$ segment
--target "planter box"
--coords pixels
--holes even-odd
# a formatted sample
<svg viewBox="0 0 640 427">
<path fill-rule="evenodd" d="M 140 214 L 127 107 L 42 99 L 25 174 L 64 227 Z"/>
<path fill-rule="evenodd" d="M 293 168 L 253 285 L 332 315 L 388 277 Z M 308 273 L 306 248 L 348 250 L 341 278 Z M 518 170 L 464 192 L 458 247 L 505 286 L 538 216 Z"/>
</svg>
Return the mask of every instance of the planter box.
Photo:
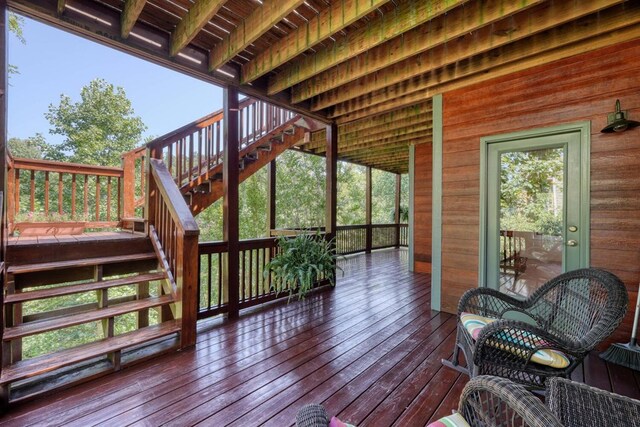
<svg viewBox="0 0 640 427">
<path fill-rule="evenodd" d="M 14 232 L 17 231 L 22 236 L 28 237 L 33 236 L 58 235 L 76 235 L 84 233 L 86 222 L 58 222 L 34 223 L 22 222 L 15 224 Z"/>
</svg>

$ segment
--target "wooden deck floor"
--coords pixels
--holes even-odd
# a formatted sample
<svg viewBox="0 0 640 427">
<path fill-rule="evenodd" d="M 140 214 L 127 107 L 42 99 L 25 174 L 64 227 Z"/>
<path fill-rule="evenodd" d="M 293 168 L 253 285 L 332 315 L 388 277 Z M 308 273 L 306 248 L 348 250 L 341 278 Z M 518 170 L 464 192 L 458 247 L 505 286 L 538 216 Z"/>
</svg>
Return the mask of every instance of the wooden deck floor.
<svg viewBox="0 0 640 427">
<path fill-rule="evenodd" d="M 282 426 L 292 425 L 298 408 L 309 402 L 322 402 L 331 413 L 360 426 L 422 426 L 435 417 L 450 413 L 467 378 L 441 366 L 440 359 L 451 354 L 455 337 L 455 319 L 452 315 L 430 311 L 430 284 L 428 275 L 412 274 L 406 270 L 407 254 L 406 250 L 389 250 L 350 258 L 342 263 L 345 273 L 335 289 L 315 294 L 301 302 L 279 303 L 247 313 L 234 322 L 209 321 L 202 324 L 196 348 L 163 356 L 141 365 L 14 407 L 0 419 L 1 425 L 64 425 L 81 426 L 162 425 L 255 426 L 259 425 Z M 640 398 L 640 376 L 627 369 L 607 365 L 596 357 L 591 357 L 575 377 L 596 386 Z"/>
</svg>

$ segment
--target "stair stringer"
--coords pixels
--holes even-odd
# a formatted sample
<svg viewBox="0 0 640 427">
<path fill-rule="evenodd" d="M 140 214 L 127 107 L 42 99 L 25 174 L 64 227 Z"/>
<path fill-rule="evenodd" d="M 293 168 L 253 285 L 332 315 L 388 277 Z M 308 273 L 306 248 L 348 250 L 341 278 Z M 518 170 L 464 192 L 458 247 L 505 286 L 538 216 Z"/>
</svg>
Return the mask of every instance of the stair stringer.
<svg viewBox="0 0 640 427">
<path fill-rule="evenodd" d="M 261 168 L 275 159 L 286 150 L 302 142 L 308 129 L 294 124 L 289 123 L 280 127 L 278 132 L 273 132 L 255 142 L 241 151 L 240 156 L 241 161 L 247 155 L 256 151 L 258 147 L 268 142 L 271 143 L 271 151 L 261 151 L 258 156 L 257 160 L 245 164 L 244 168 L 240 171 L 239 182 L 243 182 Z M 198 214 L 223 196 L 224 190 L 222 180 L 217 180 L 212 182 L 210 191 L 205 193 L 201 192 L 197 192 L 192 194 L 190 206 L 191 211 L 194 216 Z M 222 165 L 218 165 L 209 171 L 210 176 L 214 176 L 222 171 Z M 283 140 L 279 142 L 274 141 L 281 135 Z M 289 134 L 286 130 L 293 128 L 293 133 Z"/>
</svg>

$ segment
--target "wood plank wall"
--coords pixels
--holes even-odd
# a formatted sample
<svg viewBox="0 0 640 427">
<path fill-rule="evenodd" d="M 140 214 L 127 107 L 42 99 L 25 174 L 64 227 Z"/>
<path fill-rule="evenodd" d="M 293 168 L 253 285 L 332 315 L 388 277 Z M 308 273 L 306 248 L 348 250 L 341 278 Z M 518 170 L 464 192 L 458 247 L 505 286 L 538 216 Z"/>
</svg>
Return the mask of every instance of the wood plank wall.
<svg viewBox="0 0 640 427">
<path fill-rule="evenodd" d="M 414 271 L 424 273 L 431 273 L 431 263 L 432 235 L 431 231 L 432 217 L 432 144 L 421 144 L 415 146 L 414 201 Z"/>
<path fill-rule="evenodd" d="M 484 136 L 591 120 L 591 265 L 608 269 L 621 277 L 627 286 L 632 303 L 624 323 L 613 338 L 623 341 L 628 338 L 638 283 L 640 279 L 640 127 L 621 134 L 602 134 L 599 130 L 605 126 L 607 113 L 613 111 L 616 98 L 621 100 L 622 108 L 630 111 L 630 119 L 640 120 L 640 40 L 572 57 L 459 90 L 444 94 L 443 153 L 443 238 L 442 261 L 442 307 L 444 311 L 455 312 L 457 302 L 464 291 L 478 285 L 478 266 L 480 138 Z M 431 154 L 420 150 L 415 163 L 430 162 Z M 416 245 L 416 253 L 422 253 L 427 249 Z M 417 204 L 430 202 L 416 199 Z"/>
</svg>

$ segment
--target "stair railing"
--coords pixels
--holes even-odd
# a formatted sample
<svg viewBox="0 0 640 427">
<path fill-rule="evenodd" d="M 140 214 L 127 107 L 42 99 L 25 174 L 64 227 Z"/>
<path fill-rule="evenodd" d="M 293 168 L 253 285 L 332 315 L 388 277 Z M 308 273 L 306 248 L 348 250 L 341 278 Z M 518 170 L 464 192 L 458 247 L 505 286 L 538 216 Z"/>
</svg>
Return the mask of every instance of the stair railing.
<svg viewBox="0 0 640 427">
<path fill-rule="evenodd" d="M 173 280 L 171 292 L 175 294 L 176 300 L 173 316 L 181 321 L 181 348 L 196 344 L 196 326 L 198 307 L 198 243 L 199 229 L 190 211 L 166 166 L 160 159 L 149 158 L 149 166 L 148 194 L 146 205 L 146 211 L 148 216 L 150 236 L 157 250 L 161 249 L 163 263 L 171 274 Z"/>
</svg>

